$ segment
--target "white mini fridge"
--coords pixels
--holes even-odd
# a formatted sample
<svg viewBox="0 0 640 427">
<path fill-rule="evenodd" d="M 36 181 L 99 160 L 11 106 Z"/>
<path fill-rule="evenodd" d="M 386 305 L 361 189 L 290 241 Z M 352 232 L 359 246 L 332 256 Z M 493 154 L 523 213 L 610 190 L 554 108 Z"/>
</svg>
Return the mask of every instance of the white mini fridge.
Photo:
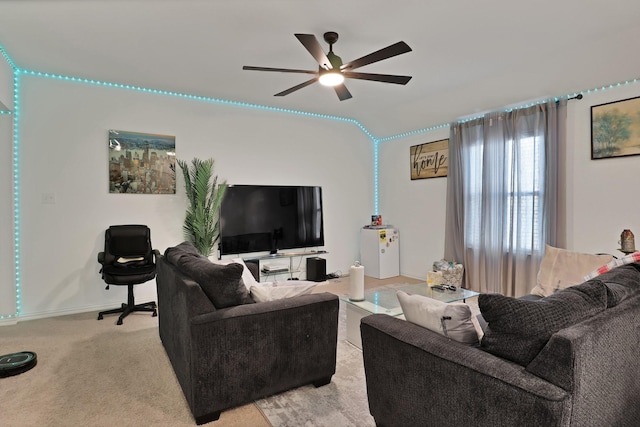
<svg viewBox="0 0 640 427">
<path fill-rule="evenodd" d="M 364 268 L 364 275 L 380 279 L 399 276 L 399 235 L 398 230 L 392 227 L 378 226 L 376 227 L 365 227 L 361 229 L 360 261 Z"/>
</svg>

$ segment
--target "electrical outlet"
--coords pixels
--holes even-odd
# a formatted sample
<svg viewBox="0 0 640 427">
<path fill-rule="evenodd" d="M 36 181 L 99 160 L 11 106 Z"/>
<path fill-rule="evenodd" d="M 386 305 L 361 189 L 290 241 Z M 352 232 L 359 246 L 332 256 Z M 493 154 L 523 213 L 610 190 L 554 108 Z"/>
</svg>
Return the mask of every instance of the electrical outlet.
<svg viewBox="0 0 640 427">
<path fill-rule="evenodd" d="M 56 204 L 56 197 L 55 193 L 42 193 L 41 196 L 41 200 L 42 204 Z"/>
</svg>

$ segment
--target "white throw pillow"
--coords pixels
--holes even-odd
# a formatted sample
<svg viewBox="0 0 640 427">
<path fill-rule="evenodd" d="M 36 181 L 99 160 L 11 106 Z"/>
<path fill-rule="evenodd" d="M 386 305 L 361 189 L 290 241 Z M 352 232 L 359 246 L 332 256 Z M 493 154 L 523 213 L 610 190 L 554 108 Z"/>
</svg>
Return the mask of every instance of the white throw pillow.
<svg viewBox="0 0 640 427">
<path fill-rule="evenodd" d="M 251 286 L 250 293 L 255 302 L 262 302 L 294 297 L 310 293 L 317 284 L 316 282 L 306 281 L 289 281 L 285 282 L 270 282 L 258 283 Z"/>
<path fill-rule="evenodd" d="M 248 291 L 250 292 L 251 286 L 258 284 L 258 282 L 253 275 L 244 262 L 242 258 L 224 259 L 220 260 L 213 258 L 209 258 L 212 263 L 222 265 L 227 265 L 231 263 L 237 263 L 243 266 L 242 279 Z"/>
<path fill-rule="evenodd" d="M 397 291 L 396 293 L 404 314 L 406 320 L 410 322 L 445 336 L 456 341 L 467 344 L 477 344 L 479 339 L 478 331 L 473 321 L 471 309 L 467 304 L 461 303 L 446 303 L 421 295 L 408 294 L 402 291 Z"/>
<path fill-rule="evenodd" d="M 613 259 L 613 255 L 599 255 L 575 252 L 546 245 L 545 254 L 540 266 L 537 278 L 537 285 L 531 290 L 531 294 L 545 297 L 551 295 L 558 290 L 579 284 L 584 281 L 584 276 L 596 269 L 605 265 Z"/>
</svg>

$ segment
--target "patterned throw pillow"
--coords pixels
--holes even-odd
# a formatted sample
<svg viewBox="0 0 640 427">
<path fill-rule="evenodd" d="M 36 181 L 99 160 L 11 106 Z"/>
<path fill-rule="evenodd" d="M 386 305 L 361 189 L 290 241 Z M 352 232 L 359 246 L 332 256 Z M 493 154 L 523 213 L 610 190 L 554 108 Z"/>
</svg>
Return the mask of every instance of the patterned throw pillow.
<svg viewBox="0 0 640 427">
<path fill-rule="evenodd" d="M 481 313 L 488 324 L 480 347 L 491 353 L 524 366 L 528 365 L 542 349 L 553 334 L 560 330 L 577 323 L 606 309 L 607 305 L 607 288 L 601 281 L 590 281 L 583 284 L 563 289 L 550 296 L 535 301 L 518 299 L 496 294 L 481 294 L 478 301 Z"/>
<path fill-rule="evenodd" d="M 586 281 L 594 278 L 604 273 L 608 272 L 617 267 L 627 264 L 638 262 L 640 262 L 640 252 L 636 252 L 625 256 L 619 259 L 615 259 L 611 261 L 605 265 L 598 268 L 592 271 L 588 274 L 584 276 L 583 280 Z"/>
</svg>

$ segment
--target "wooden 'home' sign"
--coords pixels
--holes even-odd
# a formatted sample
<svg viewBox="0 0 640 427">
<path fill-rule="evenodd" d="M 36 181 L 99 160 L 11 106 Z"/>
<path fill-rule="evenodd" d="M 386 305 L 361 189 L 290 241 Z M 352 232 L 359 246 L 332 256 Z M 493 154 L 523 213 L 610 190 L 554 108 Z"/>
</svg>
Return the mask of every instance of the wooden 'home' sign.
<svg viewBox="0 0 640 427">
<path fill-rule="evenodd" d="M 411 180 L 439 177 L 446 177 L 448 173 L 448 160 L 449 156 L 448 147 L 449 140 L 445 139 L 438 141 L 412 146 L 410 148 Z"/>
</svg>

